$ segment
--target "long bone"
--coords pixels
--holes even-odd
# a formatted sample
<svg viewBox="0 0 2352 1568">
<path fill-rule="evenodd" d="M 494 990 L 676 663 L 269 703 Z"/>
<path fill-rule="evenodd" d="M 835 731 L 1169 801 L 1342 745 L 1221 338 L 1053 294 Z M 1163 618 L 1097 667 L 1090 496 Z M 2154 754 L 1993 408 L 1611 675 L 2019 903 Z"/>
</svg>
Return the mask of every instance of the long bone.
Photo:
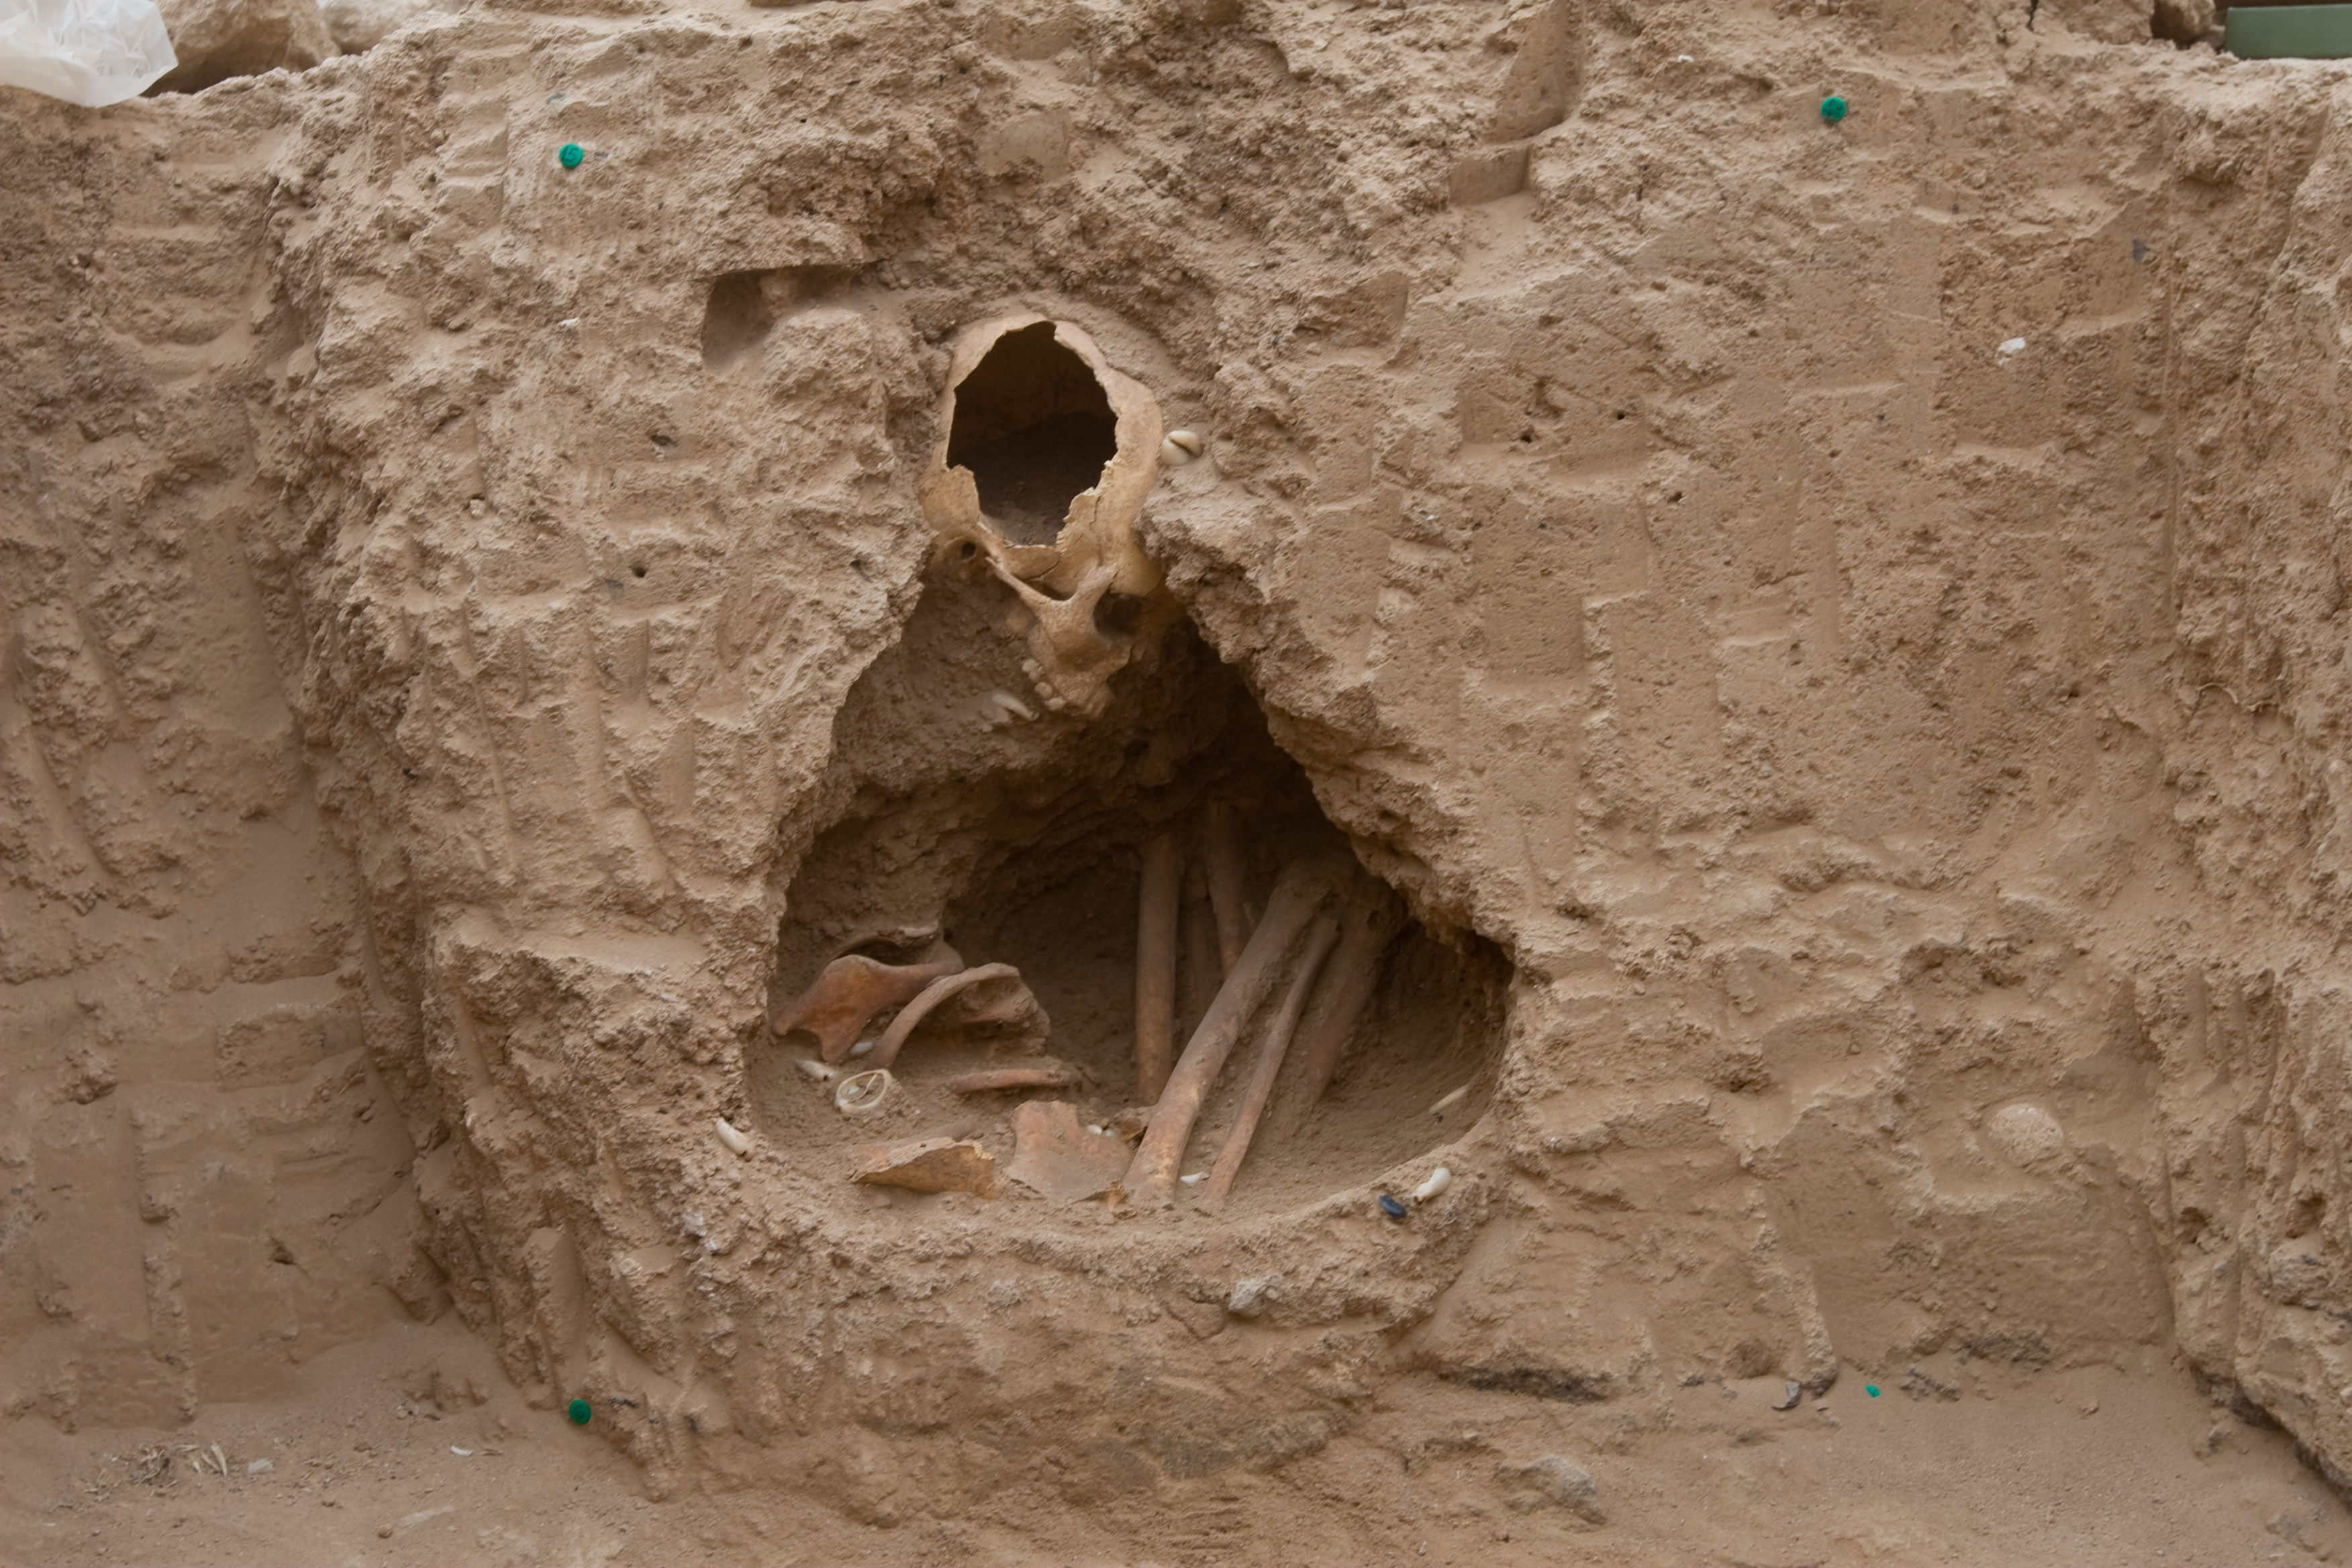
<svg viewBox="0 0 2352 1568">
<path fill-rule="evenodd" d="M 796 1030 L 805 1030 L 818 1038 L 822 1060 L 831 1065 L 845 1061 L 864 1026 L 882 1010 L 905 1004 L 935 981 L 961 968 L 961 963 L 891 965 L 861 954 L 848 954 L 830 962 L 810 986 L 770 1018 L 771 1031 L 780 1038 Z"/>
<path fill-rule="evenodd" d="M 1303 1122 L 1328 1086 L 1345 1047 L 1379 983 L 1382 959 L 1403 925 L 1403 909 L 1392 891 L 1374 879 L 1360 875 L 1340 914 L 1341 935 L 1305 1033 L 1295 1096 L 1283 1120 L 1292 1128 Z"/>
<path fill-rule="evenodd" d="M 1157 1100 L 1172 1066 L 1179 900 L 1181 889 L 1181 865 L 1173 836 L 1161 832 L 1144 847 L 1139 899 L 1135 1044 L 1139 1098 L 1147 1103 Z"/>
<path fill-rule="evenodd" d="M 868 1069 L 889 1068 L 912 1030 L 937 1006 L 972 985 L 990 980 L 1006 978 L 1019 981 L 1019 969 L 1010 964 L 992 963 L 980 965 L 934 980 L 903 1007 L 877 1043 L 866 1063 Z"/>
<path fill-rule="evenodd" d="M 1262 1044 L 1232 1129 L 1212 1169 L 1202 1200 L 1206 1207 L 1221 1205 L 1231 1188 L 1271 1096 L 1294 1032 L 1322 966 L 1339 939 L 1339 921 L 1328 914 L 1318 919 L 1308 937 L 1297 973 Z"/>
<path fill-rule="evenodd" d="M 1181 1157 L 1208 1092 L 1249 1020 L 1278 976 L 1284 956 L 1331 894 L 1331 878 L 1320 868 L 1296 864 L 1286 870 L 1246 948 L 1187 1046 L 1152 1112 L 1151 1123 L 1139 1144 L 1124 1185 L 1130 1197 L 1167 1203 L 1174 1187 Z"/>
<path fill-rule="evenodd" d="M 1249 937 L 1249 919 L 1245 902 L 1246 873 L 1239 813 L 1229 805 L 1219 801 L 1208 806 L 1205 834 L 1207 879 L 1215 919 L 1223 973 L 1230 974 Z"/>
<path fill-rule="evenodd" d="M 996 1090 L 1029 1088 L 1060 1089 L 1071 1087 L 1078 1082 L 1078 1074 L 1067 1066 L 1054 1065 L 995 1068 L 964 1074 L 949 1080 L 948 1088 L 956 1094 L 966 1095 Z"/>
<path fill-rule="evenodd" d="M 1184 980 L 1183 992 L 1187 1036 L 1205 1015 L 1222 982 L 1223 971 L 1219 957 L 1213 909 L 1207 894 L 1205 870 L 1198 857 L 1192 857 L 1187 867 L 1181 924 L 1182 928 Z"/>
</svg>

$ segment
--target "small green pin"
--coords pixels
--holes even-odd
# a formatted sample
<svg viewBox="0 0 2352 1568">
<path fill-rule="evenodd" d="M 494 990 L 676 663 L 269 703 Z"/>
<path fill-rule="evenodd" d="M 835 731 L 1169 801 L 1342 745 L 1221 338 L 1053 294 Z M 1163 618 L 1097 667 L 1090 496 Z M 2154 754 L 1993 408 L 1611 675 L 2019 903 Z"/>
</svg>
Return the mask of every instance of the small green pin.
<svg viewBox="0 0 2352 1568">
<path fill-rule="evenodd" d="M 559 150 L 559 160 L 565 169 L 577 168 L 584 161 L 585 152 L 578 143 L 566 143 Z M 1824 113 L 1828 112 L 1825 105 Z"/>
<path fill-rule="evenodd" d="M 1848 104 L 1843 97 L 1833 95 L 1826 98 L 1820 103 L 1819 113 L 1827 123 L 1835 124 L 1843 120 L 1848 112 Z"/>
<path fill-rule="evenodd" d="M 1865 1394 L 1872 1398 L 1879 1397 L 1881 1391 L 1876 1384 L 1864 1384 Z"/>
<path fill-rule="evenodd" d="M 567 1415 L 572 1423 L 581 1426 L 589 1424 L 593 1414 L 590 1403 L 584 1399 L 572 1399 L 567 1406 Z"/>
</svg>

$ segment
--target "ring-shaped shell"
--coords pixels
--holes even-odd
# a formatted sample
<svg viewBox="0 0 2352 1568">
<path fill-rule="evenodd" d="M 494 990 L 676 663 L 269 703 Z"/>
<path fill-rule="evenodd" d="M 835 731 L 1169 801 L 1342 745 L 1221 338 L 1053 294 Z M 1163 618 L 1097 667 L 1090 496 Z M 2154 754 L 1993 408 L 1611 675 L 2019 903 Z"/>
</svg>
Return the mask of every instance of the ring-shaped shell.
<svg viewBox="0 0 2352 1568">
<path fill-rule="evenodd" d="M 848 1076 L 836 1087 L 834 1097 L 836 1109 L 845 1115 L 862 1115 L 878 1110 L 887 1098 L 894 1079 L 889 1070 L 878 1068 Z"/>
</svg>

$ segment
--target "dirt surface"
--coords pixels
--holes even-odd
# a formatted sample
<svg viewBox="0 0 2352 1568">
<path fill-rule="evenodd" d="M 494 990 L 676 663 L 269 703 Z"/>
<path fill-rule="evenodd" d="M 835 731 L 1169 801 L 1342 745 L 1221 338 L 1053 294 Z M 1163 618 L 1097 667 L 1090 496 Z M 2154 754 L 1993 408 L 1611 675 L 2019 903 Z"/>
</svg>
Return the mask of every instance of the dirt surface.
<svg viewBox="0 0 2352 1568">
<path fill-rule="evenodd" d="M 2113 1559 L 2337 1552 L 2352 1447 L 2352 1162 L 2344 1108 L 2352 925 L 2352 550 L 2344 531 L 2352 67 L 2230 59 L 2189 1 L 907 0 L 383 7 L 383 41 L 319 61 L 306 0 L 272 1 L 279 53 L 223 47 L 215 84 L 89 112 L 8 91 L 0 141 L 0 1400 L 25 1552 L 187 1555 L 347 1545 L 256 1521 L 324 1519 L 356 1553 L 847 1557 Z M 1028 1068 L 1062 1087 L 961 1092 L 959 1075 Z M 890 1000 L 810 1025 L 853 972 Z M 113 1461 L 175 1455 L 162 1500 Z M 198 1476 L 196 1439 L 270 1471 Z M 888 1057 L 878 1101 L 840 1096 Z"/>
<path fill-rule="evenodd" d="M 1393 1384 L 1349 1436 L 1274 1473 L 1170 1479 L 1093 1500 L 1057 1488 L 1045 1464 L 992 1495 L 902 1494 L 888 1521 L 860 1523 L 808 1502 L 783 1475 L 736 1490 L 649 1499 L 635 1468 L 593 1433 L 530 1406 L 476 1338 L 449 1325 L 394 1330 L 318 1358 L 280 1399 L 219 1402 L 184 1427 L 89 1429 L 70 1435 L 25 1422 L 7 1428 L 1 1552 L 10 1563 L 709 1563 L 1169 1562 L 1918 1563 L 2340 1562 L 2352 1544 L 2352 1518 L 2273 1427 L 2251 1426 L 2196 1396 L 2170 1367 L 2049 1373 L 1942 1358 L 1870 1396 L 1857 1376 L 1786 1413 L 1771 1381 L 1701 1384 L 1636 1409 L 1601 1410 L 1412 1381 Z M 1600 1504 L 1597 1521 L 1542 1504 L 1521 1468 L 1555 1450 L 1583 1454 Z M 172 1466 L 146 1482 L 132 1471 L 160 1451 Z M 229 1475 L 194 1468 L 217 1444 Z M 636 1418 L 625 1408 L 597 1410 L 590 1425 Z"/>
</svg>

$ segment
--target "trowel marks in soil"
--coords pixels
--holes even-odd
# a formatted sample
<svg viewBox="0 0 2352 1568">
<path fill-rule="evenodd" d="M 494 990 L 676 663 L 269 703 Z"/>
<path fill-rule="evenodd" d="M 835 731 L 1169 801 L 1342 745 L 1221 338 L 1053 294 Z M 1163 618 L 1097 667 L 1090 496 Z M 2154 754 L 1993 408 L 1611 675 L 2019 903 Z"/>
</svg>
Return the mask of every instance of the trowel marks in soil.
<svg viewBox="0 0 2352 1568">
<path fill-rule="evenodd" d="M 576 1398 L 657 1487 L 777 1479 L 869 1525 L 1181 1497 L 1382 1449 L 1381 1475 L 1442 1458 L 1494 1531 L 1636 1530 L 1642 1445 L 1725 1388 L 1779 1420 L 1853 1393 L 2174 1376 L 2284 1428 L 2326 1477 L 2352 1471 L 2345 1139 L 2346 716 L 2341 137 L 2334 67 L 2227 59 L 2188 3 L 1711 8 L 1684 0 L 821 5 L 703 11 L 637 0 L 589 14 L 425 10 L 366 49 L 88 112 L 12 92 L 0 120 L 0 1407 L 26 1421 L 155 1426 L 294 1385 L 291 1362 L 454 1310 L 551 1422 Z M 1127 1555 L 1234 1554 L 1176 1505 Z"/>
</svg>

